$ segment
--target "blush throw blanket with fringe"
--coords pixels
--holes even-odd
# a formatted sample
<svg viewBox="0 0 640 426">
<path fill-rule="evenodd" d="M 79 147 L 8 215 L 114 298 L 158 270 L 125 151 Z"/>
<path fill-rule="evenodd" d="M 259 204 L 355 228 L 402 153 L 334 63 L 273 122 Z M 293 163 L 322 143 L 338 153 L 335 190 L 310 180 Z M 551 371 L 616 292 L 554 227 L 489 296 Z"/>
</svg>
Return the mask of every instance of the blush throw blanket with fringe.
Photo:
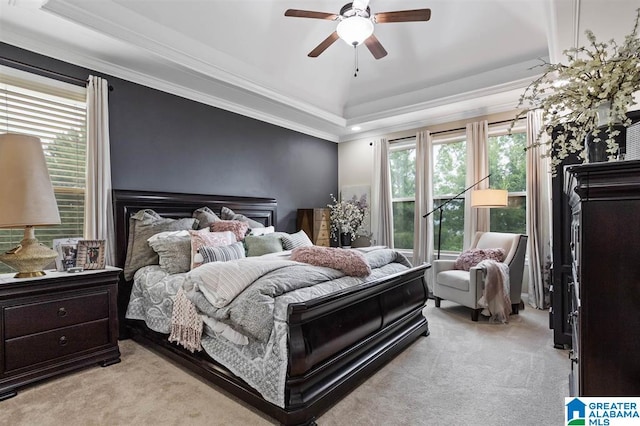
<svg viewBox="0 0 640 426">
<path fill-rule="evenodd" d="M 512 310 L 510 296 L 509 269 L 508 265 L 504 263 L 491 260 L 483 260 L 476 266 L 484 270 L 484 285 L 483 294 L 477 304 L 489 310 L 491 320 L 496 322 L 507 323 Z"/>
</svg>

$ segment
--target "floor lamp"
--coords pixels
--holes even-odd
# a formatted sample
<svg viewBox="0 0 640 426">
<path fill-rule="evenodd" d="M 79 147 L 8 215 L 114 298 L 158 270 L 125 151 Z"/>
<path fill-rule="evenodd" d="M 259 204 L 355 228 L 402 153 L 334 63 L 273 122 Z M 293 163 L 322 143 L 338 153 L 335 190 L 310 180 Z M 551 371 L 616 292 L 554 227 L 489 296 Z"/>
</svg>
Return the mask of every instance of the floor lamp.
<svg viewBox="0 0 640 426">
<path fill-rule="evenodd" d="M 507 190 L 490 189 L 474 190 L 471 195 L 471 206 L 477 208 L 503 207 L 507 206 L 508 194 Z M 447 200 L 422 217 L 425 218 L 437 211 L 439 212 L 438 225 L 437 259 L 440 259 L 442 222 L 443 207 L 467 192 L 480 183 L 490 178 L 491 173 L 468 187 L 453 197 Z"/>
</svg>

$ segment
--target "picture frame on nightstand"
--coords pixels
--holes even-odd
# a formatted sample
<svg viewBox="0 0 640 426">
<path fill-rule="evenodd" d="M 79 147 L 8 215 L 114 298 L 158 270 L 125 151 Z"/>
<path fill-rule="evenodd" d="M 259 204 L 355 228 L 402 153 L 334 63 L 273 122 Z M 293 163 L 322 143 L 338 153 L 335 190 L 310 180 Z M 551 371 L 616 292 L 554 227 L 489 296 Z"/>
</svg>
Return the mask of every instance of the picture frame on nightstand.
<svg viewBox="0 0 640 426">
<path fill-rule="evenodd" d="M 80 267 L 86 270 L 105 269 L 105 250 L 106 240 L 79 240 L 78 245 L 76 267 Z"/>
<path fill-rule="evenodd" d="M 68 269 L 76 266 L 77 254 L 77 250 L 78 242 L 83 238 L 62 238 L 53 240 L 53 248 L 58 254 L 55 260 L 56 270 L 60 272 L 67 271 Z"/>
</svg>

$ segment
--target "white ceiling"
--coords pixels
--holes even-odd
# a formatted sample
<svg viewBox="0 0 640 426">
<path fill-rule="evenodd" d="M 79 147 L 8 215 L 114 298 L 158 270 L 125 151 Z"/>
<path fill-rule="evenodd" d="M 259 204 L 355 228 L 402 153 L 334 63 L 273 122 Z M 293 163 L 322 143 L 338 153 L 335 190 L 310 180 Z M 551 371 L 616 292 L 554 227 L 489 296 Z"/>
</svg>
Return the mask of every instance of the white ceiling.
<svg viewBox="0 0 640 426">
<path fill-rule="evenodd" d="M 372 13 L 429 7 L 432 13 L 430 22 L 376 24 L 374 33 L 390 54 L 376 61 L 363 46 L 359 48 L 359 75 L 354 77 L 354 49 L 339 40 L 316 59 L 306 55 L 335 29 L 335 21 L 284 17 L 284 11 L 289 8 L 337 13 L 347 0 L 48 0 L 0 0 L 0 35 L 1 41 L 52 57 L 332 141 L 342 141 L 514 109 L 521 91 L 540 69 L 531 69 L 542 58 L 559 61 L 562 49 L 584 43 L 584 30 L 592 29 L 600 41 L 614 37 L 619 40 L 632 29 L 634 12 L 640 5 L 640 0 L 370 0 Z M 360 131 L 350 130 L 355 125 L 362 126 Z"/>
</svg>

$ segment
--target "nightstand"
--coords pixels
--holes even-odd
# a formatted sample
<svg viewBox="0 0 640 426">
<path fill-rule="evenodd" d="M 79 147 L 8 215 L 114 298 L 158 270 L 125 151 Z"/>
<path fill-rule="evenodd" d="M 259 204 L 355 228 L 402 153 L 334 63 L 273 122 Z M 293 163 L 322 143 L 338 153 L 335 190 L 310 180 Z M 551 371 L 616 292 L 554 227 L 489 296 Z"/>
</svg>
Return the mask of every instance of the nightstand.
<svg viewBox="0 0 640 426">
<path fill-rule="evenodd" d="M 78 273 L 47 271 L 45 277 L 14 279 L 12 274 L 0 274 L 0 400 L 15 396 L 19 387 L 94 364 L 105 366 L 120 362 L 120 354 L 118 346 L 117 285 L 120 269 L 110 267 L 106 269 L 86 271 Z"/>
</svg>

